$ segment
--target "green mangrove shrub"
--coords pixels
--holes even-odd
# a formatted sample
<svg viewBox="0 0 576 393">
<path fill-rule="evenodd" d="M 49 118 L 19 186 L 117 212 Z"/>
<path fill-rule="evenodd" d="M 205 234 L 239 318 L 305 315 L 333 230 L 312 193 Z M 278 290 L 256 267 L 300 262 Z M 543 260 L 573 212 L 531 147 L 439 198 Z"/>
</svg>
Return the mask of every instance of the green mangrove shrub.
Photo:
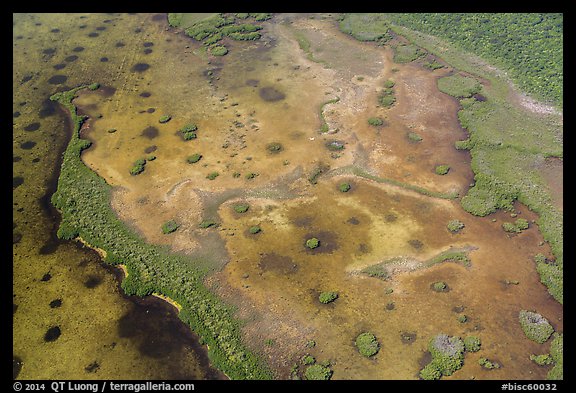
<svg viewBox="0 0 576 393">
<path fill-rule="evenodd" d="M 192 155 L 187 157 L 186 161 L 190 164 L 196 163 L 201 160 L 203 156 L 201 154 L 197 153 L 196 153 Z"/>
<path fill-rule="evenodd" d="M 324 304 L 327 304 L 332 302 L 338 298 L 338 292 L 328 291 L 324 292 L 322 292 L 319 296 L 319 301 Z"/>
<path fill-rule="evenodd" d="M 159 123 L 163 124 L 169 122 L 171 119 L 172 118 L 171 115 L 164 115 L 159 118 Z"/>
<path fill-rule="evenodd" d="M 145 169 L 146 161 L 147 160 L 142 158 L 135 161 L 131 169 L 130 170 L 130 174 L 134 176 L 139 174 L 143 172 Z"/>
<path fill-rule="evenodd" d="M 519 322 L 526 336 L 531 340 L 541 344 L 547 341 L 554 332 L 553 328 L 545 317 L 537 313 L 525 310 L 521 310 L 519 313 Z"/>
<path fill-rule="evenodd" d="M 372 117 L 368 119 L 368 124 L 372 126 L 381 126 L 384 124 L 384 120 L 378 117 Z"/>
<path fill-rule="evenodd" d="M 443 164 L 444 165 L 439 165 L 435 167 L 435 173 L 439 175 L 445 175 L 449 172 L 450 168 L 450 166 Z"/>
<path fill-rule="evenodd" d="M 314 249 L 320 246 L 320 242 L 317 238 L 313 237 L 309 239 L 307 239 L 305 245 L 310 249 Z"/>
<path fill-rule="evenodd" d="M 249 233 L 252 234 L 256 234 L 261 232 L 261 227 L 257 225 L 255 226 L 251 226 L 249 229 Z"/>
<path fill-rule="evenodd" d="M 168 234 L 173 232 L 177 230 L 179 227 L 175 220 L 170 220 L 163 224 L 161 228 L 163 234 Z"/>
<path fill-rule="evenodd" d="M 459 231 L 465 227 L 464 222 L 463 224 L 460 220 L 454 219 L 455 220 L 450 220 L 447 225 L 447 228 L 450 232 L 455 233 L 459 232 Z"/>
<path fill-rule="evenodd" d="M 328 367 L 324 366 L 320 364 L 314 364 L 306 368 L 304 375 L 305 379 L 310 380 L 329 380 L 334 372 Z"/>
<path fill-rule="evenodd" d="M 423 379 L 438 379 L 442 376 L 449 376 L 462 367 L 464 358 L 465 345 L 461 338 L 456 336 L 449 336 L 445 334 L 438 334 L 429 341 L 428 349 L 432 356 L 431 362 L 422 369 L 419 376 Z"/>
<path fill-rule="evenodd" d="M 237 213 L 244 213 L 249 210 L 249 205 L 247 204 L 241 203 L 243 204 L 237 204 L 233 206 L 234 211 Z"/>
<path fill-rule="evenodd" d="M 206 176 L 207 179 L 212 180 L 213 180 L 219 176 L 219 172 L 215 171 L 210 173 Z"/>
<path fill-rule="evenodd" d="M 370 357 L 374 355 L 379 352 L 380 346 L 379 342 L 378 342 L 376 337 L 372 333 L 368 332 L 364 332 L 357 336 L 356 341 L 355 339 L 355 344 L 358 350 L 363 356 Z"/>
<path fill-rule="evenodd" d="M 465 336 L 463 343 L 464 341 L 465 350 L 468 352 L 476 352 L 480 350 L 481 346 L 481 339 L 475 336 L 467 336 L 466 338 Z"/>
<path fill-rule="evenodd" d="M 351 189 L 351 185 L 348 183 L 341 183 L 338 188 L 340 192 L 344 192 L 343 193 L 347 192 Z"/>
<path fill-rule="evenodd" d="M 492 361 L 484 357 L 482 357 L 478 360 L 478 364 L 484 368 L 489 370 L 496 369 L 500 368 L 501 366 L 499 363 L 495 362 Z"/>
</svg>

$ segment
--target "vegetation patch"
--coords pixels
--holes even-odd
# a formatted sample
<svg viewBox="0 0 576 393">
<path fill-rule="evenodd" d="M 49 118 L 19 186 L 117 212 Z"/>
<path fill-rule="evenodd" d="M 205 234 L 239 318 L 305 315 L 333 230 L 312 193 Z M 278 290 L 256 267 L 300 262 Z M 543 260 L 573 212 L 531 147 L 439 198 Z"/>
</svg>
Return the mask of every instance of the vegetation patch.
<svg viewBox="0 0 576 393">
<path fill-rule="evenodd" d="M 480 357 L 478 361 L 478 364 L 484 368 L 489 370 L 496 369 L 500 368 L 501 366 L 499 363 L 492 361 L 484 357 Z"/>
<path fill-rule="evenodd" d="M 411 131 L 406 134 L 407 138 L 409 141 L 414 143 L 421 142 L 423 139 L 419 134 Z"/>
<path fill-rule="evenodd" d="M 521 310 L 519 313 L 519 322 L 526 336 L 531 340 L 541 344 L 547 341 L 551 337 L 554 332 L 554 330 L 546 318 L 539 314 L 531 311 Z"/>
<path fill-rule="evenodd" d="M 450 170 L 450 166 L 446 165 L 439 165 L 435 167 L 435 173 L 439 175 L 446 175 Z"/>
<path fill-rule="evenodd" d="M 249 229 L 249 233 L 252 234 L 256 234 L 261 232 L 261 227 L 256 225 L 257 226 L 251 226 Z"/>
<path fill-rule="evenodd" d="M 314 364 L 306 368 L 304 375 L 305 379 L 310 380 L 329 380 L 334 372 L 328 367 L 320 364 Z"/>
<path fill-rule="evenodd" d="M 164 115 L 159 118 L 159 123 L 163 124 L 169 122 L 171 120 L 171 116 L 169 115 Z"/>
<path fill-rule="evenodd" d="M 147 159 L 142 158 L 135 161 L 131 169 L 130 170 L 130 174 L 134 176 L 137 175 L 138 175 L 144 171 L 145 170 L 146 160 Z"/>
<path fill-rule="evenodd" d="M 319 110 L 319 115 L 321 122 L 320 133 L 325 133 L 329 131 L 329 127 L 326 121 L 324 114 L 324 109 L 326 105 L 331 104 L 337 103 L 340 99 L 339 97 L 334 98 L 336 99 L 332 99 L 327 101 L 322 104 Z"/>
<path fill-rule="evenodd" d="M 563 334 L 554 333 L 554 337 L 551 343 L 550 350 L 550 354 L 555 364 L 553 368 L 549 372 L 546 379 L 557 380 L 563 380 Z"/>
<path fill-rule="evenodd" d="M 225 46 L 221 45 L 215 45 L 210 48 L 210 53 L 215 56 L 223 56 L 227 54 L 228 53 L 228 49 Z"/>
<path fill-rule="evenodd" d="M 372 126 L 376 126 L 376 127 L 384 125 L 384 120 L 378 117 L 372 117 L 368 119 L 368 124 Z"/>
<path fill-rule="evenodd" d="M 441 281 L 438 281 L 433 283 L 432 282 L 431 287 L 432 289 L 437 292 L 447 292 L 449 291 L 449 287 L 448 286 L 445 282 Z"/>
<path fill-rule="evenodd" d="M 389 32 L 389 26 L 382 14 L 374 13 L 366 13 L 364 14 L 346 14 L 342 16 L 339 22 L 339 27 L 341 31 L 351 36 L 360 41 L 365 41 L 376 42 L 381 45 L 383 44 L 392 38 Z"/>
<path fill-rule="evenodd" d="M 219 172 L 215 171 L 210 173 L 206 176 L 207 179 L 212 180 L 216 179 L 219 175 Z"/>
<path fill-rule="evenodd" d="M 380 263 L 365 268 L 361 270 L 361 273 L 368 275 L 369 277 L 373 277 L 378 278 L 384 280 L 388 279 L 390 276 L 386 267 L 385 263 Z"/>
<path fill-rule="evenodd" d="M 441 78 L 437 80 L 439 90 L 456 98 L 468 98 L 481 92 L 482 87 L 478 80 L 472 77 L 464 76 L 458 73 L 453 75 Z"/>
<path fill-rule="evenodd" d="M 324 304 L 327 304 L 332 302 L 338 298 L 338 292 L 326 291 L 327 292 L 322 292 L 319 296 L 319 301 Z"/>
<path fill-rule="evenodd" d="M 421 48 L 413 44 L 407 44 L 401 43 L 394 46 L 394 54 L 393 61 L 400 64 L 409 63 L 418 59 L 426 55 L 428 53 Z"/>
<path fill-rule="evenodd" d="M 447 229 L 451 232 L 453 233 L 457 233 L 465 227 L 465 224 L 459 220 L 455 219 L 454 220 L 450 220 L 447 225 Z"/>
<path fill-rule="evenodd" d="M 237 213 L 244 213 L 249 210 L 249 205 L 247 204 L 237 204 L 233 206 L 234 211 Z"/>
<path fill-rule="evenodd" d="M 199 225 L 200 228 L 204 229 L 217 227 L 219 224 L 218 222 L 210 219 L 205 219 L 207 220 L 203 220 Z"/>
<path fill-rule="evenodd" d="M 384 84 L 384 88 L 378 97 L 378 101 L 380 105 L 386 108 L 390 108 L 396 101 L 395 93 L 393 88 L 395 84 L 392 80 L 387 80 Z"/>
<path fill-rule="evenodd" d="M 283 147 L 281 143 L 277 142 L 272 142 L 267 145 L 266 148 L 270 153 L 278 153 L 282 151 L 283 149 Z"/>
<path fill-rule="evenodd" d="M 464 359 L 465 344 L 461 338 L 456 336 L 449 336 L 445 334 L 439 334 L 431 339 L 428 346 L 428 349 L 432 356 L 432 360 L 420 372 L 421 379 L 438 379 L 442 376 L 449 376 L 462 367 Z"/>
<path fill-rule="evenodd" d="M 344 142 L 343 141 L 335 140 L 327 140 L 325 144 L 326 148 L 331 151 L 339 151 L 344 150 L 345 146 Z"/>
<path fill-rule="evenodd" d="M 546 354 L 536 355 L 532 354 L 531 356 L 530 354 L 530 360 L 534 361 L 537 365 L 544 366 L 549 365 L 554 363 L 554 361 L 550 354 Z"/>
<path fill-rule="evenodd" d="M 179 228 L 179 224 L 175 223 L 177 222 L 173 220 L 170 220 L 163 224 L 161 228 L 163 234 L 168 234 L 174 232 Z"/>
<path fill-rule="evenodd" d="M 314 249 L 320 246 L 320 242 L 317 238 L 313 237 L 305 241 L 305 243 L 306 247 L 310 249 Z"/>
<path fill-rule="evenodd" d="M 467 336 L 469 337 L 465 337 L 463 343 L 464 341 L 465 350 L 468 352 L 476 352 L 480 350 L 481 346 L 481 339 L 475 336 Z"/>
<path fill-rule="evenodd" d="M 529 223 L 526 219 L 520 218 L 518 218 L 514 223 L 508 222 L 504 222 L 502 225 L 503 230 L 507 232 L 514 233 L 519 233 L 529 228 Z"/>
<path fill-rule="evenodd" d="M 201 160 L 203 156 L 201 154 L 197 153 L 196 153 L 192 155 L 187 157 L 186 161 L 190 164 L 196 163 Z"/>
<path fill-rule="evenodd" d="M 351 185 L 348 183 L 341 183 L 338 187 L 339 191 L 344 193 L 349 191 L 351 189 Z"/>
<path fill-rule="evenodd" d="M 358 335 L 355 341 L 355 344 L 358 350 L 363 356 L 370 357 L 378 353 L 380 349 L 379 343 L 373 333 L 365 332 Z"/>
</svg>

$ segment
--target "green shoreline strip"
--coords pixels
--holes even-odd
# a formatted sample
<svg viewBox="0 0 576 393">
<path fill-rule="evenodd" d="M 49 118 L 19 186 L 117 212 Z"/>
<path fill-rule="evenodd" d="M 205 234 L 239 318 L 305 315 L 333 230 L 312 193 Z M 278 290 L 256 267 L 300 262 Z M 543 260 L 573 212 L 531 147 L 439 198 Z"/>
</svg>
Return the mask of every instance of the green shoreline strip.
<svg viewBox="0 0 576 393">
<path fill-rule="evenodd" d="M 130 229 L 117 217 L 110 204 L 112 188 L 105 180 L 87 167 L 81 160 L 81 152 L 92 144 L 88 141 L 80 138 L 80 128 L 86 118 L 77 114 L 76 108 L 72 101 L 78 91 L 90 87 L 86 84 L 68 91 L 54 94 L 50 99 L 58 102 L 70 112 L 73 128 L 71 139 L 64 153 L 57 190 L 51 200 L 61 213 L 62 219 L 57 234 L 60 239 L 73 239 L 79 236 L 90 245 L 106 251 L 106 262 L 113 265 L 124 264 L 128 271 L 128 276 L 121 284 L 127 295 L 145 296 L 154 292 L 167 296 L 182 306 L 179 316 L 208 346 L 208 355 L 212 364 L 232 379 L 273 379 L 272 373 L 260 358 L 246 348 L 242 342 L 240 322 L 233 318 L 234 308 L 224 303 L 204 286 L 203 280 L 207 272 L 204 262 L 169 252 L 168 248 L 148 244 Z"/>
</svg>

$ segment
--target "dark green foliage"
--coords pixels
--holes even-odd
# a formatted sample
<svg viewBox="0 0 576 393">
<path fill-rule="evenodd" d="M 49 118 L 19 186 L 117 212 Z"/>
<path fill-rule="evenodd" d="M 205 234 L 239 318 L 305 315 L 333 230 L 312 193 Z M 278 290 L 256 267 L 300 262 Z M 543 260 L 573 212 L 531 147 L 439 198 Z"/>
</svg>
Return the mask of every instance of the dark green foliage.
<svg viewBox="0 0 576 393">
<path fill-rule="evenodd" d="M 478 337 L 474 336 L 467 336 L 469 337 L 465 337 L 463 343 L 464 341 L 465 350 L 468 352 L 476 352 L 480 350 L 481 346 L 481 341 Z"/>
<path fill-rule="evenodd" d="M 435 167 L 435 173 L 439 175 L 445 175 L 449 172 L 450 168 L 450 166 L 446 165 L 439 165 Z"/>
<path fill-rule="evenodd" d="M 197 153 L 194 154 L 186 158 L 187 163 L 191 164 L 196 163 L 201 160 L 203 156 L 201 154 Z"/>
<path fill-rule="evenodd" d="M 349 191 L 351 189 L 351 185 L 348 183 L 341 183 L 338 188 L 340 190 L 338 191 L 344 192 L 344 193 Z"/>
<path fill-rule="evenodd" d="M 314 357 L 310 355 L 305 355 L 301 360 L 302 364 L 306 365 L 310 365 L 315 363 L 316 361 Z"/>
<path fill-rule="evenodd" d="M 162 233 L 167 234 L 171 233 L 175 231 L 179 228 L 179 225 L 174 220 L 170 220 L 162 225 Z"/>
<path fill-rule="evenodd" d="M 309 239 L 308 239 L 305 244 L 309 249 L 313 249 L 318 247 L 320 245 L 320 241 L 316 238 L 314 237 Z"/>
<path fill-rule="evenodd" d="M 203 281 L 211 262 L 170 253 L 163 247 L 149 244 L 120 220 L 110 206 L 111 188 L 104 179 L 88 168 L 80 158 L 80 153 L 90 145 L 78 136 L 84 118 L 76 114 L 76 108 L 72 103 L 75 93 L 86 86 L 80 87 L 51 96 L 69 111 L 74 126 L 71 138 L 64 153 L 57 189 L 50 200 L 61 213 L 61 225 L 57 234 L 66 238 L 79 236 L 89 244 L 106 252 L 105 262 L 112 264 L 122 263 L 127 267 L 129 275 L 121 284 L 127 294 L 147 295 L 153 292 L 168 296 L 182 306 L 179 316 L 209 347 L 208 354 L 212 364 L 221 370 L 232 379 L 271 379 L 273 375 L 262 360 L 244 346 L 239 322 L 233 318 L 233 309 L 205 287 Z"/>
<path fill-rule="evenodd" d="M 390 89 L 388 88 L 393 88 L 395 86 L 395 82 L 394 81 L 389 79 L 384 82 L 384 87 Z"/>
<path fill-rule="evenodd" d="M 163 124 L 169 122 L 171 120 L 171 116 L 169 115 L 164 115 L 159 118 L 159 123 Z"/>
<path fill-rule="evenodd" d="M 393 23 L 447 39 L 463 49 L 474 53 L 502 68 L 506 69 L 516 83 L 524 90 L 540 98 L 562 104 L 563 97 L 563 15 L 559 13 L 409 13 L 405 14 L 390 14 L 389 18 Z"/>
<path fill-rule="evenodd" d="M 447 228 L 450 232 L 455 233 L 459 232 L 459 231 L 465 227 L 464 223 L 456 219 L 452 220 L 450 220 L 447 225 Z"/>
<path fill-rule="evenodd" d="M 310 366 L 305 370 L 304 377 L 308 380 L 328 380 L 331 378 L 333 371 L 328 367 L 324 366 L 320 364 L 314 364 Z"/>
<path fill-rule="evenodd" d="M 436 380 L 441 378 L 442 377 L 442 373 L 434 362 L 429 362 L 419 373 L 420 378 L 424 380 Z"/>
<path fill-rule="evenodd" d="M 234 211 L 238 213 L 244 213 L 249 210 L 249 205 L 247 204 L 237 204 L 233 206 Z"/>
<path fill-rule="evenodd" d="M 260 232 L 261 232 L 261 227 L 259 226 L 253 226 L 249 228 L 249 232 L 252 234 L 256 234 Z"/>
<path fill-rule="evenodd" d="M 220 175 L 219 174 L 217 171 L 215 171 L 210 173 L 205 177 L 210 180 L 213 180 Z"/>
<path fill-rule="evenodd" d="M 188 123 L 179 130 L 183 133 L 185 133 L 192 132 L 197 130 L 198 128 L 196 124 L 194 123 Z"/>
<path fill-rule="evenodd" d="M 381 126 L 384 124 L 384 120 L 380 119 L 382 118 L 374 117 L 372 117 L 368 119 L 368 124 L 369 124 L 373 126 Z"/>
<path fill-rule="evenodd" d="M 319 301 L 324 304 L 327 304 L 337 299 L 338 297 L 338 293 L 336 292 L 326 291 L 328 292 L 322 292 L 319 296 Z"/>
<path fill-rule="evenodd" d="M 379 352 L 380 346 L 376 337 L 372 333 L 368 332 L 364 332 L 359 335 L 355 340 L 355 344 L 358 350 L 363 356 L 370 357 L 374 355 Z"/>
<path fill-rule="evenodd" d="M 521 310 L 519 313 L 519 321 L 523 331 L 529 339 L 541 344 L 547 341 L 554 332 L 554 330 L 546 318 L 539 314 L 531 311 Z"/>
<path fill-rule="evenodd" d="M 540 276 L 540 281 L 547 287 L 550 294 L 561 304 L 563 304 L 563 269 L 560 267 L 552 264 L 544 263 L 538 263 L 536 269 Z"/>
<path fill-rule="evenodd" d="M 272 18 L 272 15 L 269 13 L 249 13 L 249 16 L 252 17 L 257 21 L 264 21 Z"/>
<path fill-rule="evenodd" d="M 100 86 L 100 84 L 98 83 L 92 83 L 94 84 L 90 84 L 88 87 L 89 90 L 93 90 L 93 91 L 98 89 Z"/>
<path fill-rule="evenodd" d="M 174 27 L 179 27 L 182 21 L 182 13 L 168 13 L 168 22 L 169 26 Z"/>
</svg>

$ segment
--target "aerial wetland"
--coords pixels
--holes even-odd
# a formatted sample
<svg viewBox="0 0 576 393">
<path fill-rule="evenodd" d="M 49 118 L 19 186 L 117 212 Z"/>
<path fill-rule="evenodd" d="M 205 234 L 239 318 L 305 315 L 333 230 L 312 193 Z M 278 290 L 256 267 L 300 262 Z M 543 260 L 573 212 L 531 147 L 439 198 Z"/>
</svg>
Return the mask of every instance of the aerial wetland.
<svg viewBox="0 0 576 393">
<path fill-rule="evenodd" d="M 440 39 L 401 26 L 401 16 L 373 14 L 13 14 L 13 376 L 18 379 L 448 379 L 563 379 L 562 173 L 563 161 L 561 102 L 531 99 L 500 69 Z"/>
</svg>

